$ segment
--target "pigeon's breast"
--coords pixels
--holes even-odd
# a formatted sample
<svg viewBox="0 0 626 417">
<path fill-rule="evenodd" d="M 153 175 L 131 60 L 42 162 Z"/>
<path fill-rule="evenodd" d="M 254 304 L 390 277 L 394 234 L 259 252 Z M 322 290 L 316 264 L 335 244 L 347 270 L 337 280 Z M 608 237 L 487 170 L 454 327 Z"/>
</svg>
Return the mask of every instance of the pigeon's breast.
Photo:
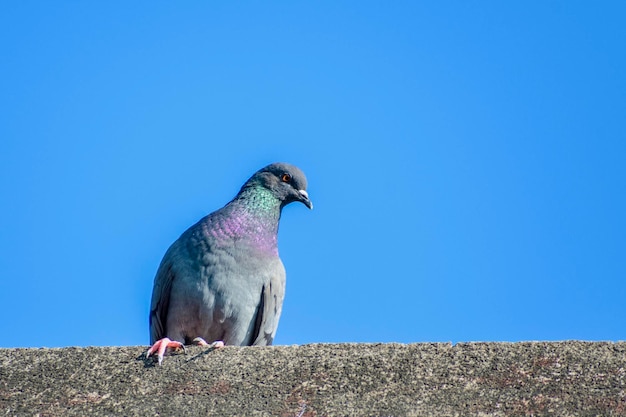
<svg viewBox="0 0 626 417">
<path fill-rule="evenodd" d="M 228 251 L 232 250 L 233 254 L 243 253 L 247 256 L 269 257 L 267 258 L 278 257 L 277 238 L 277 221 L 272 218 L 268 218 L 261 216 L 252 216 L 244 212 L 242 213 L 231 213 L 231 216 L 218 218 L 213 218 L 203 224 L 202 231 L 205 238 L 217 248 Z"/>
</svg>

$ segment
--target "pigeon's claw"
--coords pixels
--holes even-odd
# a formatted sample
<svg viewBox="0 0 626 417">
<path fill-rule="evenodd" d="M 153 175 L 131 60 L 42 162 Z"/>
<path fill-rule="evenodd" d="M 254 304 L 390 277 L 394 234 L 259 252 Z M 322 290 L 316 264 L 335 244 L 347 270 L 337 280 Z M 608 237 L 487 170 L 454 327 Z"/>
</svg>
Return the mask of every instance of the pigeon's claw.
<svg viewBox="0 0 626 417">
<path fill-rule="evenodd" d="M 172 348 L 176 350 L 181 349 L 186 353 L 183 343 L 176 341 L 174 341 L 166 337 L 159 340 L 154 343 L 146 353 L 146 358 L 148 358 L 157 351 L 157 356 L 159 365 L 163 364 L 162 363 L 163 359 L 165 353 L 168 348 Z"/>
<path fill-rule="evenodd" d="M 196 337 L 192 342 L 200 346 L 207 346 L 212 349 L 216 349 L 224 347 L 224 342 L 222 341 L 215 341 L 211 344 L 207 343 L 204 339 L 200 337 Z"/>
</svg>

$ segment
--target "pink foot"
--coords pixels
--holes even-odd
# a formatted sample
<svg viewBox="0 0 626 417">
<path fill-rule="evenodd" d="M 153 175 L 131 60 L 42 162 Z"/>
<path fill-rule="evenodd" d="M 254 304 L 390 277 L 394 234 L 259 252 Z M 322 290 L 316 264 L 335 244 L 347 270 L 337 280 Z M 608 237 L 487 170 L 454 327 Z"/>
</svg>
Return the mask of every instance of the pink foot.
<svg viewBox="0 0 626 417">
<path fill-rule="evenodd" d="M 209 348 L 216 349 L 224 347 L 224 342 L 222 341 L 214 341 L 214 342 L 210 344 L 206 342 L 203 338 L 199 337 L 197 337 L 192 341 L 196 344 L 200 346 L 208 346 Z"/>
<path fill-rule="evenodd" d="M 181 349 L 185 350 L 184 345 L 177 341 L 173 341 L 167 337 L 159 340 L 154 343 L 146 353 L 146 358 L 150 357 L 153 353 L 157 352 L 158 362 L 161 366 L 163 359 L 163 357 L 167 349 L 168 348 Z"/>
</svg>

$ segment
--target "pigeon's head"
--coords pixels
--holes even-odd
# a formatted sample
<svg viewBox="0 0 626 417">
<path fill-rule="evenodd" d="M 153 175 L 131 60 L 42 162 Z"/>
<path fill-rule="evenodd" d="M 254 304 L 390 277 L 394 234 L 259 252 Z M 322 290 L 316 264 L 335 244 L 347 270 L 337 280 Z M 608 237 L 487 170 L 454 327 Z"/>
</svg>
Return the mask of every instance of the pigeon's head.
<svg viewBox="0 0 626 417">
<path fill-rule="evenodd" d="M 306 191 L 307 185 L 307 181 L 305 175 L 300 169 L 293 165 L 285 163 L 273 163 L 263 168 L 254 174 L 243 187 L 252 186 L 261 186 L 270 190 L 281 202 L 281 207 L 293 202 L 299 201 L 306 205 L 311 210 L 313 206 Z"/>
</svg>

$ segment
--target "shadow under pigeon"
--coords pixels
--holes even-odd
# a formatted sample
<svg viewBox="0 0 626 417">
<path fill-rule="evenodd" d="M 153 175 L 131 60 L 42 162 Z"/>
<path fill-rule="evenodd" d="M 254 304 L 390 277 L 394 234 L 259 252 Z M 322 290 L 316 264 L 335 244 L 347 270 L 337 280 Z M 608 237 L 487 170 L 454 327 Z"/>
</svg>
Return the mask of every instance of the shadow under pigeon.
<svg viewBox="0 0 626 417">
<path fill-rule="evenodd" d="M 151 368 L 157 366 L 159 362 L 152 357 L 146 357 L 146 351 L 144 351 L 135 358 L 136 360 L 141 361 L 143 362 L 144 366 L 144 368 Z"/>
<path fill-rule="evenodd" d="M 197 360 L 197 359 L 213 352 L 219 349 L 223 349 L 225 347 L 210 347 L 194 355 L 185 361 L 187 363 Z"/>
</svg>

